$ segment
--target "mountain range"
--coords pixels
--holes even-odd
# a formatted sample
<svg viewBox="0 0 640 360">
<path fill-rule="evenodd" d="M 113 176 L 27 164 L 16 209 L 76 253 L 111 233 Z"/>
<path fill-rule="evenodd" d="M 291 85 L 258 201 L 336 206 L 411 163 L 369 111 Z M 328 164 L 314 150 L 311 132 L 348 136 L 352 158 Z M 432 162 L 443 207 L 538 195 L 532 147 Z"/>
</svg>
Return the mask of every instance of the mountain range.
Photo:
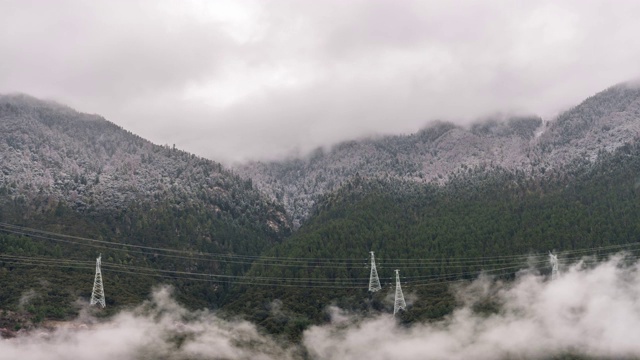
<svg viewBox="0 0 640 360">
<path fill-rule="evenodd" d="M 619 84 L 594 95 L 553 119 L 544 120 L 537 116 L 489 118 L 467 126 L 438 121 L 413 134 L 353 140 L 297 158 L 271 162 L 250 162 L 228 169 L 219 163 L 167 146 L 155 145 L 96 115 L 80 113 L 66 106 L 24 95 L 0 95 L 0 309 L 31 314 L 16 324 L 0 317 L 0 327 L 15 326 L 48 318 L 65 319 L 78 312 L 72 301 L 90 296 L 93 260 L 102 251 L 108 309 L 116 309 L 143 301 L 153 286 L 168 282 L 179 288 L 179 299 L 189 307 L 219 308 L 250 319 L 269 331 L 296 338 L 308 325 L 326 320 L 326 306 L 336 303 L 356 311 L 384 311 L 386 292 L 370 296 L 362 282 L 368 275 L 366 254 L 373 250 L 382 256 L 380 273 L 386 286 L 391 279 L 385 269 L 407 265 L 396 259 L 429 259 L 429 266 L 416 260 L 415 266 L 402 270 L 411 290 L 428 301 L 402 316 L 404 321 L 442 317 L 456 304 L 447 287 L 429 283 L 469 279 L 483 270 L 522 266 L 520 259 L 453 265 L 450 259 L 471 258 L 486 259 L 555 250 L 568 251 L 635 242 L 640 235 L 636 220 L 640 213 L 640 200 L 640 87 L 630 84 Z M 183 255 L 170 256 L 172 250 Z"/>
<path fill-rule="evenodd" d="M 545 122 L 537 116 L 486 119 L 465 127 L 446 122 L 436 122 L 413 134 L 375 138 L 341 143 L 328 150 L 318 149 L 306 157 L 270 162 L 250 162 L 234 168 L 240 175 L 252 179 L 255 185 L 272 199 L 283 204 L 297 227 L 308 218 L 311 210 L 321 196 L 335 190 L 355 175 L 368 178 L 390 178 L 422 183 L 444 184 L 455 174 L 477 168 L 498 168 L 524 172 L 532 176 L 543 176 L 547 169 L 561 169 L 568 164 L 578 161 L 593 162 L 601 152 L 611 152 L 628 142 L 637 141 L 640 137 L 640 88 L 631 82 L 611 87 L 591 97 L 554 119 Z"/>
</svg>

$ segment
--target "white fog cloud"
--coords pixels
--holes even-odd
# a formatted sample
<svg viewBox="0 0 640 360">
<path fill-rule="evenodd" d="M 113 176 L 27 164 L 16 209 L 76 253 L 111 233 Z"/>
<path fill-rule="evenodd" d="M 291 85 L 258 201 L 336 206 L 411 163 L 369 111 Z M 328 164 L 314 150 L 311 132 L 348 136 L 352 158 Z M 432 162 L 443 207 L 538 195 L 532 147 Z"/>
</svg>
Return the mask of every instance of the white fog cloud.
<svg viewBox="0 0 640 360">
<path fill-rule="evenodd" d="M 11 339 L 0 339 L 0 359 L 56 360 L 61 359 L 117 359 L 122 360 L 145 359 L 261 359 L 292 359 L 292 351 L 259 333 L 253 324 L 242 321 L 226 321 L 207 311 L 189 312 L 172 299 L 170 288 L 161 288 L 153 293 L 152 300 L 131 311 L 124 311 L 105 322 L 99 322 L 83 313 L 78 321 L 91 324 L 76 329 L 62 328 L 52 333 L 34 332 Z"/>
<path fill-rule="evenodd" d="M 316 359 L 458 359 L 547 358 L 571 353 L 600 358 L 640 357 L 640 344 L 637 340 L 637 331 L 640 327 L 640 269 L 638 264 L 627 266 L 623 257 L 616 257 L 595 267 L 580 263 L 570 267 L 558 280 L 552 282 L 540 275 L 525 273 L 512 283 L 491 282 L 488 278 L 481 278 L 471 285 L 459 289 L 459 297 L 464 304 L 443 321 L 406 327 L 399 326 L 391 314 L 361 321 L 349 327 L 327 325 L 313 327 L 305 332 L 304 344 Z M 470 310 L 474 303 L 489 295 L 502 309 L 498 314 L 480 315 Z M 345 322 L 343 315 L 340 323 Z"/>
<path fill-rule="evenodd" d="M 460 305 L 450 316 L 440 321 L 403 326 L 388 314 L 365 318 L 360 315 L 352 315 L 334 306 L 327 308 L 333 319 L 331 324 L 312 327 L 305 331 L 302 344 L 312 359 L 501 359 L 511 358 L 534 359 L 570 354 L 584 355 L 597 358 L 619 358 L 640 357 L 640 344 L 637 340 L 637 331 L 640 327 L 640 265 L 631 263 L 622 256 L 618 256 L 596 266 L 589 261 L 569 266 L 558 280 L 551 281 L 546 277 L 530 271 L 523 271 L 514 282 L 493 281 L 488 277 L 481 277 L 471 284 L 454 288 Z M 78 321 L 90 326 L 79 330 L 61 329 L 52 333 L 33 332 L 11 339 L 0 339 L 0 359 L 141 359 L 146 358 L 191 359 L 225 358 L 232 359 L 297 359 L 304 353 L 299 346 L 281 343 L 258 331 L 254 325 L 244 321 L 224 321 L 209 311 L 188 311 L 173 300 L 169 288 L 162 288 L 153 293 L 152 300 L 131 311 L 124 311 L 103 322 L 81 315 Z M 473 305 L 488 299 L 500 305 L 500 312 L 491 315 L 474 313 Z M 277 301 L 272 304 L 272 311 L 278 312 L 283 304 Z"/>
</svg>

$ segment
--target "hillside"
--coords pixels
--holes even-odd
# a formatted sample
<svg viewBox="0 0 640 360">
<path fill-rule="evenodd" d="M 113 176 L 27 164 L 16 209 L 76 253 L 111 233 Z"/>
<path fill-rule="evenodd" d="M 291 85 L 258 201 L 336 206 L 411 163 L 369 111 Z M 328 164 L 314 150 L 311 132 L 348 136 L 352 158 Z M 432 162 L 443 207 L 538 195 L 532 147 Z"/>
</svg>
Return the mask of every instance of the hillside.
<svg viewBox="0 0 640 360">
<path fill-rule="evenodd" d="M 395 180 L 373 180 L 356 177 L 336 192 L 322 198 L 308 222 L 283 243 L 266 252 L 263 260 L 254 263 L 249 275 L 281 278 L 284 285 L 275 290 L 258 287 L 247 288 L 228 308 L 253 315 L 252 320 L 270 329 L 295 336 L 297 326 L 327 320 L 327 306 L 334 304 L 356 312 L 390 311 L 394 269 L 400 270 L 405 295 L 414 300 L 410 311 L 402 315 L 403 322 L 439 318 L 449 313 L 456 303 L 451 286 L 457 281 L 476 278 L 481 272 L 499 278 L 512 279 L 519 270 L 529 268 L 545 273 L 549 272 L 548 252 L 553 251 L 560 255 L 561 263 L 567 264 L 585 255 L 603 256 L 621 249 L 637 249 L 617 245 L 636 244 L 640 238 L 640 191 L 638 176 L 640 172 L 640 142 L 619 147 L 613 154 L 603 154 L 595 164 L 574 163 L 572 173 L 548 171 L 545 178 L 534 179 L 522 172 L 516 173 L 502 169 L 480 170 L 456 176 L 443 186 Z M 373 296 L 367 293 L 369 271 L 367 267 L 369 251 L 375 251 L 383 290 Z M 287 311 L 286 315 L 271 312 L 274 300 Z M 492 310 L 492 304 L 479 304 L 479 309 Z M 269 263 L 270 256 L 281 259 L 281 264 Z"/>
<path fill-rule="evenodd" d="M 256 256 L 269 247 L 279 242 L 291 232 L 284 208 L 273 203 L 253 187 L 250 180 L 243 179 L 216 163 L 168 146 L 158 146 L 128 132 L 98 116 L 80 113 L 61 105 L 21 95 L 0 96 L 0 308 L 9 310 L 28 309 L 30 313 L 45 317 L 62 318 L 77 311 L 72 303 L 78 298 L 86 299 L 90 296 L 95 258 L 102 252 L 104 265 L 113 275 L 105 277 L 108 309 L 134 304 L 146 298 L 154 284 L 169 283 L 182 288 L 179 296 L 187 305 L 197 307 L 217 307 L 223 303 L 229 283 L 218 278 L 196 279 L 201 281 L 182 281 L 175 271 L 233 276 L 243 274 L 251 261 L 229 261 L 222 257 L 206 257 L 206 253 Z M 159 249 L 167 248 L 183 252 L 176 255 Z M 152 269 L 162 269 L 174 273 L 158 273 Z M 49 232 L 39 234 L 28 228 Z"/>
<path fill-rule="evenodd" d="M 446 183 L 456 172 L 467 171 L 471 168 L 498 168 L 523 171 L 532 176 L 541 176 L 548 169 L 559 169 L 577 160 L 593 162 L 601 152 L 610 152 L 628 142 L 640 138 L 640 88 L 622 83 L 597 94 L 551 121 L 543 122 L 539 117 L 527 117 L 500 119 L 490 119 L 465 127 L 447 123 L 435 123 L 414 134 L 403 136 L 391 136 L 342 143 L 327 151 L 319 149 L 307 157 L 266 163 L 255 162 L 238 166 L 237 171 L 244 176 L 251 178 L 258 187 L 277 201 L 283 203 L 297 227 L 308 218 L 313 207 L 320 197 L 336 189 L 356 175 L 368 178 L 389 178 L 420 183 Z"/>
<path fill-rule="evenodd" d="M 103 209 L 120 209 L 140 200 L 153 202 L 170 201 L 179 206 L 190 204 L 201 204 L 216 213 L 230 213 L 234 216 L 263 216 L 263 224 L 275 232 L 286 231 L 288 225 L 283 212 L 269 203 L 253 188 L 250 180 L 242 180 L 219 164 L 167 146 L 158 146 L 124 130 L 98 116 L 79 113 L 65 106 L 42 101 L 22 95 L 0 97 L 0 194 L 11 196 L 45 197 L 54 202 L 61 201 L 78 211 L 90 213 Z"/>
<path fill-rule="evenodd" d="M 326 152 L 319 150 L 307 158 L 266 164 L 250 163 L 237 170 L 244 178 L 216 163 L 170 147 L 155 145 L 97 116 L 80 113 L 65 106 L 20 95 L 0 96 L 0 310 L 11 319 L 0 318 L 0 328 L 27 326 L 44 319 L 64 319 L 76 314 L 90 295 L 96 256 L 102 253 L 108 307 L 99 314 L 103 317 L 146 298 L 154 285 L 172 283 L 179 300 L 190 308 L 222 308 L 233 314 L 246 317 L 271 332 L 297 338 L 308 325 L 326 321 L 330 304 L 361 313 L 386 311 L 393 269 L 400 269 L 405 286 L 412 310 L 402 315 L 403 322 L 439 318 L 449 313 L 456 303 L 450 289 L 451 282 L 475 278 L 482 270 L 493 276 L 512 278 L 515 271 L 528 266 L 542 272 L 548 271 L 546 253 L 555 248 L 566 262 L 591 249 L 635 242 L 638 238 L 640 151 L 640 89 L 618 85 L 592 97 L 549 123 L 535 117 L 486 120 L 466 128 L 439 122 L 413 135 L 385 137 L 344 143 Z M 369 252 L 376 251 L 384 290 L 372 296 L 367 292 Z M 492 304 L 481 304 L 480 308 L 491 312 Z"/>
</svg>

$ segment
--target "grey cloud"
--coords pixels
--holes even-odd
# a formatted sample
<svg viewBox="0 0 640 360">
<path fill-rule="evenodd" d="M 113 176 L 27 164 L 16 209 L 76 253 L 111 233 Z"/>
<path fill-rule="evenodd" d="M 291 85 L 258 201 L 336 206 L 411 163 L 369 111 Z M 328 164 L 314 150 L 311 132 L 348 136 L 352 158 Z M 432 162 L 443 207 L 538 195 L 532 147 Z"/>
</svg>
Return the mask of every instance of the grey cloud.
<svg viewBox="0 0 640 360">
<path fill-rule="evenodd" d="M 467 1 L 286 1 L 144 1 L 82 2 L 5 1 L 0 6 L 0 44 L 3 56 L 0 66 L 0 92 L 22 92 L 57 100 L 83 111 L 99 114 L 157 143 L 168 143 L 220 161 L 279 158 L 292 151 L 306 152 L 316 147 L 373 134 L 414 132 L 436 118 L 462 123 L 497 112 L 536 113 L 548 118 L 604 88 L 639 76 L 640 45 L 634 37 L 640 30 L 635 14 L 640 13 L 640 4 L 634 1 L 609 2 L 604 0 L 555 2 Z"/>
<path fill-rule="evenodd" d="M 80 105 L 87 100 L 91 103 L 104 103 L 109 106 L 121 106 L 123 102 L 132 101 L 149 96 L 158 97 L 169 91 L 176 97 L 188 81 L 197 81 L 215 71 L 217 65 L 233 48 L 233 43 L 214 27 L 196 24 L 168 13 L 152 1 L 130 2 L 99 2 L 63 1 L 54 3 L 10 1 L 3 4 L 0 41 L 5 55 L 0 72 L 3 90 L 30 92 L 40 96 L 59 97 Z"/>
</svg>

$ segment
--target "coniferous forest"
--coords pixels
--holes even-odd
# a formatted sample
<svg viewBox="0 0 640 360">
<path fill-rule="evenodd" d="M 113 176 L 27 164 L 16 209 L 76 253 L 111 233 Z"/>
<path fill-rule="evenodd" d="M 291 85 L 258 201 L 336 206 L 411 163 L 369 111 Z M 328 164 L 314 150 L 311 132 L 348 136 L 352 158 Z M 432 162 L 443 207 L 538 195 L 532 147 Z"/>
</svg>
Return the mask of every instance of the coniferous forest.
<svg viewBox="0 0 640 360">
<path fill-rule="evenodd" d="M 580 256 L 582 249 L 604 248 L 604 256 L 613 245 L 637 242 L 640 231 L 640 145 L 626 145 L 613 154 L 604 156 L 593 166 L 576 165 L 571 173 L 533 180 L 521 174 L 504 171 L 477 171 L 459 175 L 447 187 L 355 178 L 338 191 L 322 199 L 308 222 L 288 238 L 271 240 L 263 233 L 217 219 L 195 209 L 175 209 L 169 205 L 150 208 L 135 205 L 122 212 L 93 217 L 83 216 L 62 205 L 43 213 L 30 213 L 27 206 L 16 202 L 3 204 L 0 221 L 58 233 L 175 249 L 196 249 L 205 253 L 231 252 L 249 257 L 234 260 L 193 255 L 176 257 L 151 250 L 86 244 L 82 241 L 41 234 L 22 235 L 23 230 L 3 232 L 0 238 L 1 266 L 1 301 L 11 311 L 24 310 L 31 314 L 36 322 L 45 318 L 64 319 L 75 315 L 75 299 L 90 297 L 93 274 L 93 259 L 102 251 L 108 305 L 104 315 L 144 300 L 154 285 L 168 283 L 175 286 L 178 298 L 190 307 L 222 308 L 231 314 L 245 316 L 272 332 L 295 338 L 307 325 L 327 320 L 326 307 L 334 303 L 359 312 L 387 311 L 384 297 L 388 295 L 394 269 L 399 269 L 405 282 L 405 293 L 416 293 L 418 300 L 402 318 L 408 322 L 445 316 L 456 304 L 447 287 L 454 281 L 474 279 L 483 270 L 490 275 L 509 279 L 517 270 L 531 266 L 547 272 L 547 251 L 567 252 L 566 262 Z M 367 291 L 368 253 L 375 250 L 383 290 L 372 296 Z M 195 230 L 205 225 L 219 239 L 228 239 L 228 244 L 212 242 L 190 244 L 190 239 L 199 238 Z M 151 269 L 244 276 L 246 278 L 212 279 L 151 271 Z M 53 263 L 13 261 L 12 257 L 50 258 Z M 27 288 L 34 294 L 25 310 L 20 308 Z M 84 263 L 64 262 L 68 267 L 52 266 L 69 259 L 87 259 Z M 455 262 L 464 258 L 488 259 L 484 262 Z M 274 305 L 287 310 L 277 313 L 271 311 Z M 278 262 L 270 259 L 297 259 Z M 399 259 L 414 259 L 409 264 Z M 136 274 L 135 268 L 147 269 Z"/>
<path fill-rule="evenodd" d="M 395 270 L 399 270 L 410 309 L 400 315 L 402 323 L 439 319 L 450 313 L 457 303 L 451 287 L 484 275 L 507 281 L 522 269 L 549 273 L 548 252 L 557 253 L 565 266 L 587 254 L 601 259 L 638 241 L 640 234 L 640 143 L 630 139 L 612 151 L 598 151 L 596 157 L 577 155 L 558 167 L 535 163 L 546 152 L 560 158 L 563 153 L 545 148 L 529 152 L 530 164 L 525 168 L 489 163 L 459 166 L 444 179 L 437 176 L 416 181 L 413 176 L 378 176 L 370 172 L 358 173 L 333 183 L 336 189 L 316 194 L 306 216 L 295 226 L 277 197 L 264 196 L 251 181 L 224 169 L 220 164 L 165 146 L 153 145 L 95 116 L 82 115 L 60 105 L 44 104 L 30 98 L 6 98 L 0 106 L 3 124 L 0 202 L 0 328 L 34 327 L 44 320 L 66 320 L 75 317 L 91 295 L 96 257 L 101 254 L 107 307 L 95 314 L 105 317 L 146 300 L 153 288 L 163 284 L 173 285 L 177 299 L 191 309 L 214 308 L 223 316 L 248 319 L 265 331 L 296 341 L 307 327 L 327 321 L 329 305 L 364 314 L 390 312 Z M 513 136 L 534 141 L 534 126 L 545 126 L 537 119 L 515 119 L 504 126 L 492 121 L 471 129 L 480 136 Z M 583 136 L 594 119 L 578 124 L 576 115 L 597 100 L 591 99 L 559 119 L 566 121 L 549 134 L 559 145 L 558 130 Z M 370 251 L 374 251 L 383 290 L 372 294 L 368 291 Z M 612 111 L 629 106 L 628 93 L 607 90 L 604 103 L 616 103 Z M 439 125 L 423 134 L 431 144 L 461 129 Z M 496 311 L 495 304 L 478 304 L 478 311 Z M 522 125 L 526 131 L 510 131 Z"/>
<path fill-rule="evenodd" d="M 254 320 L 278 331 L 284 331 L 301 321 L 322 322 L 327 305 L 336 302 L 355 311 L 387 311 L 383 298 L 393 292 L 393 269 L 401 270 L 405 293 L 416 293 L 418 300 L 411 310 L 402 316 L 405 321 L 436 319 L 445 315 L 457 304 L 447 289 L 457 280 L 474 279 L 481 273 L 504 279 L 512 278 L 521 269 L 534 268 L 543 273 L 550 271 L 547 253 L 562 252 L 566 263 L 580 259 L 584 255 L 606 256 L 619 249 L 618 245 L 638 242 L 640 230 L 640 147 L 636 144 L 622 147 L 616 153 L 604 156 L 593 166 L 575 165 L 569 174 L 550 174 L 544 179 L 533 180 L 521 174 L 504 171 L 478 171 L 459 176 L 445 187 L 388 182 L 356 178 L 336 193 L 324 198 L 308 223 L 281 244 L 265 252 L 266 257 L 310 258 L 296 267 L 277 267 L 256 262 L 249 273 L 255 276 L 308 279 L 308 283 L 289 280 L 293 288 L 245 287 L 228 307 L 238 311 L 254 314 Z M 367 291 L 367 254 L 374 249 L 384 289 L 371 298 Z M 269 308 L 276 299 L 303 318 L 293 318 L 294 325 L 269 316 Z M 331 285 L 319 280 L 353 279 L 358 288 L 337 280 Z M 317 259 L 343 259 L 324 267 Z M 338 288 L 316 289 L 317 284 L 334 286 Z M 410 262 L 397 259 L 415 259 Z"/>
</svg>

